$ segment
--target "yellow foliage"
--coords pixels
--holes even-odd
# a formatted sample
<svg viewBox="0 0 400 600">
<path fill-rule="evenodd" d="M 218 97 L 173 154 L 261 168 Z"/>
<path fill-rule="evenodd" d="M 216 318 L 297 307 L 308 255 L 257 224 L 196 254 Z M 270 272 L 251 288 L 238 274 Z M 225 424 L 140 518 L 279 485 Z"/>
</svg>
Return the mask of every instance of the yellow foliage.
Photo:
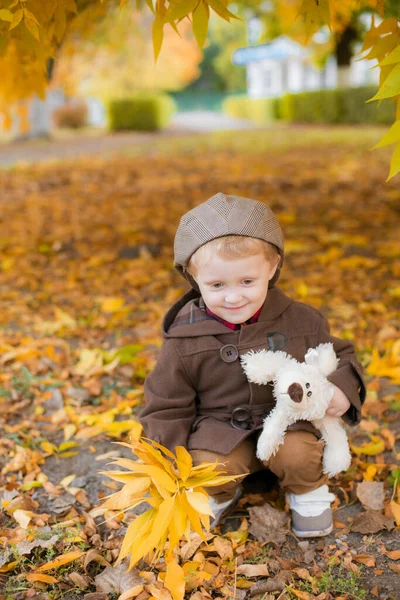
<svg viewBox="0 0 400 600">
<path fill-rule="evenodd" d="M 209 518 L 212 514 L 208 501 L 208 496 L 202 486 L 217 486 L 237 478 L 237 476 L 226 476 L 219 468 L 219 463 L 206 463 L 193 467 L 191 456 L 184 447 L 177 447 L 175 455 L 163 446 L 153 441 L 140 440 L 126 445 L 142 462 L 121 458 L 114 460 L 113 464 L 128 469 L 128 471 L 109 471 L 104 473 L 109 477 L 124 484 L 123 488 L 110 496 L 101 507 L 108 510 L 126 511 L 146 501 L 153 507 L 136 518 L 128 527 L 118 558 L 119 562 L 130 554 L 130 569 L 147 554 L 154 553 L 153 560 L 157 560 L 168 540 L 167 561 L 172 559 L 174 550 L 183 535 L 189 540 L 189 533 L 191 528 L 205 540 L 203 528 L 209 530 Z M 171 564 L 165 581 L 173 581 L 180 566 Z M 175 599 L 183 597 L 178 585 L 178 590 L 169 588 Z"/>
</svg>

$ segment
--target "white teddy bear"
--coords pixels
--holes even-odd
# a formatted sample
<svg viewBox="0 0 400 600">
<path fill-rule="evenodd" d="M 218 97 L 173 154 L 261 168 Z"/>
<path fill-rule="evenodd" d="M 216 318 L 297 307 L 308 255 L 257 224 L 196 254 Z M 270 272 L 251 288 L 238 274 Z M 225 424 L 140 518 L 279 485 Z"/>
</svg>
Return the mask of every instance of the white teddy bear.
<svg viewBox="0 0 400 600">
<path fill-rule="evenodd" d="M 305 356 L 305 362 L 301 363 L 283 351 L 274 352 L 263 350 L 257 352 L 251 351 L 241 357 L 241 363 L 249 381 L 262 385 L 274 380 L 273 394 L 276 400 L 276 406 L 264 420 L 263 429 L 258 441 L 257 450 L 257 457 L 264 461 L 275 455 L 284 438 L 287 427 L 299 420 L 309 421 L 321 432 L 325 445 L 323 459 L 323 472 L 331 476 L 348 469 L 351 462 L 351 457 L 346 433 L 339 418 L 325 415 L 334 392 L 333 385 L 325 378 L 335 370 L 339 362 L 331 343 L 326 343 L 309 350 Z"/>
</svg>

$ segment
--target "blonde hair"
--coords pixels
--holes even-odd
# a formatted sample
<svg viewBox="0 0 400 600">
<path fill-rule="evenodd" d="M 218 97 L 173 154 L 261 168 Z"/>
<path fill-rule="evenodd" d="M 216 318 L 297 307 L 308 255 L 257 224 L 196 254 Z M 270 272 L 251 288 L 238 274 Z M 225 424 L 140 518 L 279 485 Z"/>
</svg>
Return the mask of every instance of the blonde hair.
<svg viewBox="0 0 400 600">
<path fill-rule="evenodd" d="M 212 255 L 216 253 L 223 258 L 230 260 L 252 256 L 261 253 L 263 253 L 267 261 L 275 261 L 280 255 L 276 246 L 261 239 L 238 235 L 228 235 L 211 240 L 196 250 L 190 258 L 186 269 L 189 274 L 193 276 L 195 275 L 200 264 L 204 265 L 208 263 Z"/>
</svg>

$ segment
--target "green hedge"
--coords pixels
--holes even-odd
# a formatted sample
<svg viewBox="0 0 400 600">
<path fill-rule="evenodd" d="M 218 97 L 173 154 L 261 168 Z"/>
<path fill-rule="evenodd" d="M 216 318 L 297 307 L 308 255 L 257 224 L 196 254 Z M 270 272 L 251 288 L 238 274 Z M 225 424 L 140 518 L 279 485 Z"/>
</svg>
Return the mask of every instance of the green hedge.
<svg viewBox="0 0 400 600">
<path fill-rule="evenodd" d="M 353 124 L 360 123 L 383 124 L 391 124 L 395 119 L 395 104 L 385 100 L 378 107 L 378 102 L 365 103 L 366 101 L 375 95 L 378 90 L 374 85 L 369 87 L 347 88 L 303 92 L 295 94 L 289 93 L 279 98 L 252 99 L 245 96 L 227 99 L 223 105 L 224 111 L 234 117 L 245 118 L 258 124 L 267 123 L 277 119 L 292 122 L 315 123 L 344 123 Z"/>
<path fill-rule="evenodd" d="M 161 129 L 167 126 L 176 108 L 174 101 L 166 94 L 158 93 L 160 94 L 139 94 L 128 98 L 111 100 L 108 105 L 108 121 L 109 129 L 113 131 L 126 130 L 131 130 L 152 131 Z"/>
<path fill-rule="evenodd" d="M 319 123 L 345 123 L 354 124 L 358 123 L 389 124 L 395 120 L 395 104 L 384 100 L 379 107 L 378 102 L 365 103 L 366 101 L 375 95 L 378 90 L 375 86 L 353 88 L 343 88 L 331 90 L 321 90 L 309 92 L 303 92 L 296 94 L 287 94 L 280 99 L 280 117 L 284 120 L 294 122 Z"/>
<path fill-rule="evenodd" d="M 278 118 L 278 107 L 280 99 L 278 98 L 272 98 L 252 99 L 245 96 L 228 97 L 223 103 L 223 111 L 231 116 L 249 120 L 257 124 L 260 124 L 273 121 Z"/>
</svg>

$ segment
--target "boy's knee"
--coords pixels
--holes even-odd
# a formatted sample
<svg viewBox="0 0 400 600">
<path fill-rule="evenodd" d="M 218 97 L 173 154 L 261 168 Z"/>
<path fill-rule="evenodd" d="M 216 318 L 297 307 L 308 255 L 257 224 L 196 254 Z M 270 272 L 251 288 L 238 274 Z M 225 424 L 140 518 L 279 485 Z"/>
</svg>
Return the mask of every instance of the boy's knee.
<svg viewBox="0 0 400 600">
<path fill-rule="evenodd" d="M 280 469 L 289 467 L 294 470 L 298 469 L 302 470 L 308 465 L 322 463 L 322 457 L 324 445 L 323 441 L 318 439 L 313 433 L 306 431 L 288 431 L 285 436 L 284 442 L 279 448 L 274 457 L 270 459 L 269 464 L 272 471 L 273 467 L 279 465 Z"/>
</svg>

